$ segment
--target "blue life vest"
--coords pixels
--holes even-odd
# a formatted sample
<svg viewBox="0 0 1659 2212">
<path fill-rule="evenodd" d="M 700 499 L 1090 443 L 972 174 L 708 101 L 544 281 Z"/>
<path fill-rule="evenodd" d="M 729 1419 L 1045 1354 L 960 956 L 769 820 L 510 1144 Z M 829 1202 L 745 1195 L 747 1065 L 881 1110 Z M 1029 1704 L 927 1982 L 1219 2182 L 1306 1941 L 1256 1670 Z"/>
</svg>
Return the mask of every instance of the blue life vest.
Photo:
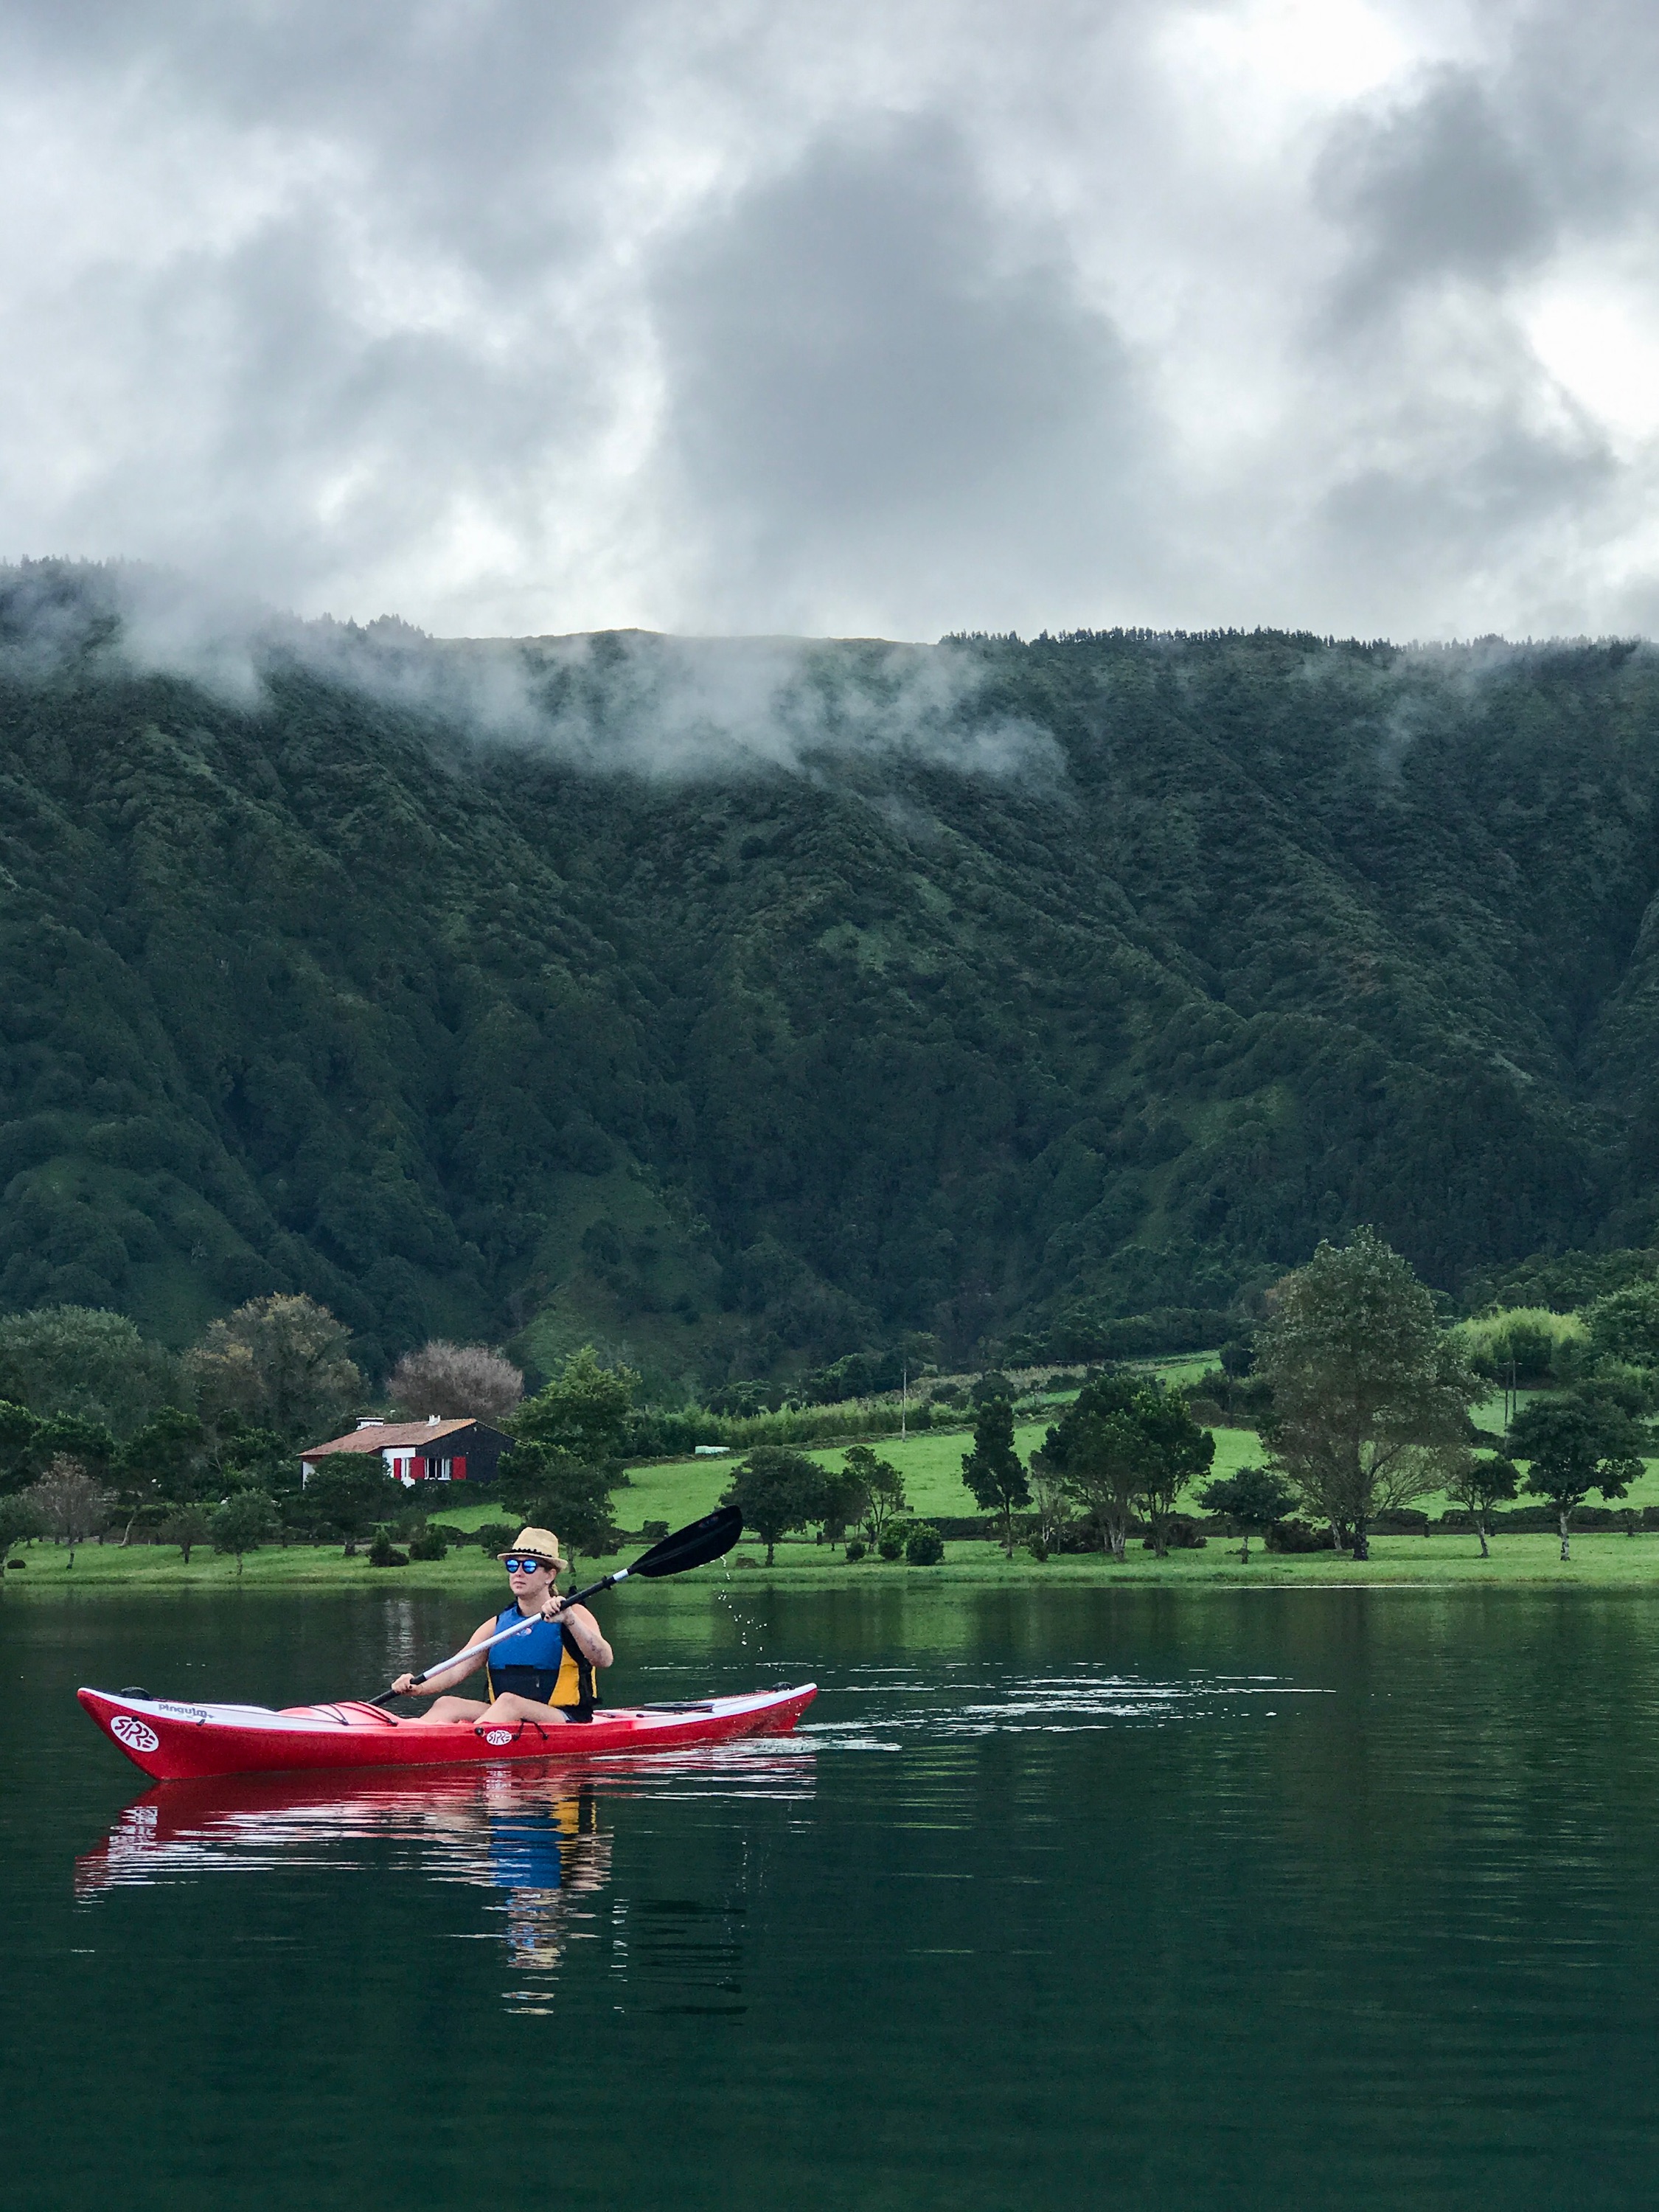
<svg viewBox="0 0 1659 2212">
<path fill-rule="evenodd" d="M 570 1712 L 573 1717 L 589 1718 L 596 1702 L 593 1668 L 563 1622 L 540 1620 L 489 1655 L 486 1676 L 491 1699 L 510 1692 Z M 505 1630 L 523 1618 L 514 1603 L 496 1615 L 495 1630 Z"/>
</svg>

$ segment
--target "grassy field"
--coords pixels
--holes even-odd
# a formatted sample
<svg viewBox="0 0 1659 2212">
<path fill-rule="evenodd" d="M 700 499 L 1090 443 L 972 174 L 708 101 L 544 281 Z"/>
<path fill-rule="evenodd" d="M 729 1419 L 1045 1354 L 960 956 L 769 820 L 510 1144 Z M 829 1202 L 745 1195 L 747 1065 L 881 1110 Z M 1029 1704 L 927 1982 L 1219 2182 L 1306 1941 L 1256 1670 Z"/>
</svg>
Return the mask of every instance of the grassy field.
<svg viewBox="0 0 1659 2212">
<path fill-rule="evenodd" d="M 1358 1566 L 1345 1555 L 1267 1556 L 1255 1544 L 1248 1566 L 1239 1561 L 1237 1542 L 1212 1536 L 1202 1551 L 1176 1553 L 1161 1563 L 1135 1541 L 1122 1568 L 1093 1556 L 1067 1555 L 1039 1565 L 1022 1552 L 1010 1563 L 994 1542 L 951 1541 L 940 1567 L 921 1570 L 870 1559 L 854 1565 L 809 1540 L 786 1540 L 771 1571 L 754 1542 L 742 1545 L 728 1566 L 690 1577 L 683 1587 L 693 1591 L 722 1571 L 800 1588 L 922 1581 L 978 1586 L 1094 1582 L 1106 1588 L 1131 1581 L 1224 1585 L 1560 1582 L 1602 1585 L 1651 1582 L 1659 1591 L 1659 1537 L 1596 1531 L 1575 1534 L 1572 1562 L 1563 1567 L 1554 1535 L 1532 1533 L 1496 1536 L 1492 1559 L 1482 1561 L 1474 1535 L 1437 1533 L 1433 1537 L 1372 1537 L 1373 1559 Z M 4 1600 L 223 1589 L 239 1585 L 234 1561 L 198 1548 L 187 1567 L 172 1547 L 82 1546 L 71 1570 L 63 1549 L 41 1542 L 26 1547 L 27 1570 L 3 1576 Z M 240 1585 L 250 1593 L 304 1588 L 447 1590 L 483 1613 L 499 1602 L 502 1580 L 496 1563 L 469 1547 L 438 1561 L 382 1571 L 332 1547 L 294 1547 L 247 1554 Z M 729 1480 L 732 1457 L 636 1467 L 614 1499 L 619 1522 L 636 1529 L 651 1520 L 677 1527 L 713 1509 Z M 964 1430 L 884 1440 L 875 1448 L 902 1472 L 910 1510 L 923 1517 L 963 1518 L 975 1510 L 961 1479 L 961 1459 L 971 1439 Z M 1255 1431 L 1217 1427 L 1214 1470 L 1223 1475 L 1262 1457 Z M 510 1517 L 495 1500 L 462 1504 L 457 1492 L 435 1517 L 466 1530 Z M 1659 1505 L 1659 1458 L 1654 1458 L 1625 1503 Z M 1019 1425 L 1016 1443 L 1023 1457 L 1042 1444 L 1047 1421 Z M 636 1554 L 630 1547 L 617 1559 L 578 1563 L 584 1581 Z M 808 1455 L 827 1465 L 840 1465 L 843 1446 L 822 1446 Z M 1475 1417 L 1494 1431 L 1502 1425 L 1496 1399 Z M 1434 1495 L 1418 1502 L 1437 1516 L 1448 1502 Z"/>
<path fill-rule="evenodd" d="M 1121 1568 L 1096 1554 L 1065 1556 L 1039 1565 L 1022 1553 L 1008 1562 L 994 1544 L 969 1540 L 948 1544 L 945 1563 L 930 1570 L 867 1559 L 853 1565 L 823 1546 L 793 1540 L 779 1546 L 776 1565 L 768 1571 L 761 1547 L 747 1542 L 726 1563 L 653 1589 L 696 1596 L 724 1583 L 802 1589 L 930 1586 L 1116 1588 L 1132 1583 L 1195 1588 L 1553 1583 L 1577 1587 L 1650 1586 L 1659 1597 L 1659 1537 L 1597 1531 L 1574 1535 L 1572 1562 L 1562 1566 L 1553 1535 L 1528 1533 L 1496 1538 L 1491 1559 L 1481 1561 L 1473 1535 L 1372 1538 L 1373 1559 L 1362 1565 L 1340 1554 L 1273 1557 L 1253 1544 L 1249 1565 L 1240 1564 L 1237 1542 L 1212 1537 L 1202 1551 L 1177 1553 L 1161 1563 L 1136 1541 Z M 97 1547 L 81 1547 L 72 1571 L 63 1550 L 46 1544 L 29 1547 L 26 1571 L 7 1573 L 3 1605 L 241 1591 L 250 1598 L 307 1590 L 415 1590 L 453 1595 L 462 1632 L 506 1601 L 504 1579 L 496 1564 L 470 1547 L 438 1562 L 380 1571 L 331 1550 L 300 1547 L 249 1553 L 240 1583 L 234 1562 L 198 1552 L 186 1568 L 173 1548 Z M 599 1571 L 580 1563 L 581 1579 L 616 1563 L 607 1560 Z"/>
</svg>

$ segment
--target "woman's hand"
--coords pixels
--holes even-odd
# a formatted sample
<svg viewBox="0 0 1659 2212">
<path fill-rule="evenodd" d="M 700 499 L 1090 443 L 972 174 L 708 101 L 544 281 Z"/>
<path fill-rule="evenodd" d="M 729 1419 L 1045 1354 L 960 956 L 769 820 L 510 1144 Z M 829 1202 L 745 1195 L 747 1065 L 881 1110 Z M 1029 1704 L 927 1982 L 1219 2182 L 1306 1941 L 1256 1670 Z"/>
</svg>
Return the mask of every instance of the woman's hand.
<svg viewBox="0 0 1659 2212">
<path fill-rule="evenodd" d="M 550 1590 L 544 1602 L 541 1616 L 550 1620 L 556 1620 L 564 1608 L 566 1601 L 556 1590 Z"/>
<path fill-rule="evenodd" d="M 397 1679 L 392 1686 L 392 1692 L 398 1694 L 412 1694 L 415 1688 L 414 1679 L 412 1674 L 406 1672 Z"/>
</svg>

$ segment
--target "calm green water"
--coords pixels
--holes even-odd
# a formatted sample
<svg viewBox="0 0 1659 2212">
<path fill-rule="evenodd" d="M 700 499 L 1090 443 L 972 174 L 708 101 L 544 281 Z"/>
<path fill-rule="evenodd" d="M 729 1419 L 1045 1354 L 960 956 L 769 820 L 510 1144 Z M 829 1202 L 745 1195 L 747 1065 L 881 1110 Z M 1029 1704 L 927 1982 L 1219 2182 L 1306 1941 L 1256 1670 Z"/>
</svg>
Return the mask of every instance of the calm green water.
<svg viewBox="0 0 1659 2212">
<path fill-rule="evenodd" d="M 568 2190 L 605 2212 L 649 2208 L 991 2208 L 1647 2205 L 1659 2185 L 1659 1881 L 1655 1881 L 1659 1606 L 1638 1597 L 1453 1592 L 1082 1593 L 934 1600 L 915 1595 L 619 1596 L 617 1693 L 660 1696 L 816 1675 L 826 1692 L 795 1741 L 562 1779 L 547 1771 L 155 1793 L 91 1730 L 70 1698 L 78 1680 L 274 1701 L 365 1691 L 471 1625 L 434 1601 L 312 1599 L 0 1607 L 0 1800 L 7 1948 L 0 2010 L 7 2201 L 15 2205 L 472 2207 Z"/>
</svg>

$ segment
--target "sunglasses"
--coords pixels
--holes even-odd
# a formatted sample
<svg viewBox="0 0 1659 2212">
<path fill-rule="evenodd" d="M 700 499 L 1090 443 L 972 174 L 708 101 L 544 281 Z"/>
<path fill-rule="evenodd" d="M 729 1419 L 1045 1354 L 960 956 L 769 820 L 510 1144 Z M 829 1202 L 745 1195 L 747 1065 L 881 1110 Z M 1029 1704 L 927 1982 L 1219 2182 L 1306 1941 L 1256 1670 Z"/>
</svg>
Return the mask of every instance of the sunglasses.
<svg viewBox="0 0 1659 2212">
<path fill-rule="evenodd" d="M 530 1573 L 545 1570 L 550 1571 L 550 1563 L 540 1559 L 527 1557 L 506 1557 L 502 1563 L 507 1572 L 510 1575 L 519 1572 Z"/>
</svg>

